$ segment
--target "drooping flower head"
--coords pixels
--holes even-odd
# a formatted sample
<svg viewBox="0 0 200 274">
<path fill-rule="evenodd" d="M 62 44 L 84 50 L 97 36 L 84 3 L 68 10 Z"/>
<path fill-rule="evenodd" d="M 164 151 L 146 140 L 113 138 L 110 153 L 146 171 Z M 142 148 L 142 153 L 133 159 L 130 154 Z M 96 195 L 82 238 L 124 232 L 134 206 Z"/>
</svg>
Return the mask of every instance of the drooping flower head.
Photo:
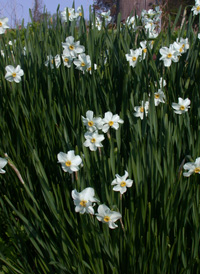
<svg viewBox="0 0 200 274">
<path fill-rule="evenodd" d="M 200 174 L 200 157 L 199 157 L 197 158 L 196 158 L 195 162 L 189 162 L 185 164 L 184 164 L 183 168 L 186 170 L 188 170 L 188 171 L 183 173 L 183 176 L 188 177 L 194 173 L 196 174 Z"/>
<path fill-rule="evenodd" d="M 4 170 L 3 169 L 6 165 L 8 161 L 4 158 L 1 158 L 0 156 L 0 173 L 3 174 L 7 171 Z"/>
<path fill-rule="evenodd" d="M 74 199 L 75 211 L 80 213 L 82 214 L 86 213 L 85 212 L 93 215 L 94 213 L 93 204 L 94 202 L 98 202 L 100 201 L 95 198 L 94 199 L 95 192 L 94 194 L 94 189 L 90 187 L 86 188 L 81 192 L 80 193 L 76 191 L 76 189 L 72 191 L 72 198 Z"/>
<path fill-rule="evenodd" d="M 82 160 L 80 156 L 74 154 L 74 150 L 69 150 L 67 154 L 63 152 L 58 153 L 57 157 L 58 159 L 58 163 L 61 163 L 61 166 L 64 171 L 65 172 L 69 172 L 70 174 L 74 172 L 79 170 L 79 165 L 83 164 L 82 163 Z"/>
<path fill-rule="evenodd" d="M 98 220 L 104 223 L 107 223 L 109 227 L 109 228 L 114 229 L 117 227 L 118 227 L 115 223 L 118 219 L 122 218 L 122 216 L 119 212 L 113 211 L 110 210 L 106 205 L 102 204 L 101 206 L 100 204 L 97 210 L 99 212 L 94 215 L 96 215 Z"/>
<path fill-rule="evenodd" d="M 142 104 L 143 105 L 134 107 L 135 113 L 133 115 L 136 117 L 140 117 L 140 118 L 142 121 L 144 117 L 144 113 L 147 117 L 148 114 L 149 106 L 149 101 L 146 101 L 144 105 L 143 101 L 142 100 Z"/>
</svg>

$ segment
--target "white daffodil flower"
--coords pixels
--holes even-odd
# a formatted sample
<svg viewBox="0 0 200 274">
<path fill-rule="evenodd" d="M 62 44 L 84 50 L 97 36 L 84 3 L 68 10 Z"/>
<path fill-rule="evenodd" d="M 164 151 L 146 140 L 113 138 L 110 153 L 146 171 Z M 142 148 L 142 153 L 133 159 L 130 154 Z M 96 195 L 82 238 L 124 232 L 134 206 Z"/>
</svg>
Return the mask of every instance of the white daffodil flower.
<svg viewBox="0 0 200 274">
<path fill-rule="evenodd" d="M 66 67 L 70 68 L 72 64 L 74 59 L 70 54 L 69 50 L 67 48 L 63 51 L 62 58 L 64 66 L 68 66 Z"/>
<path fill-rule="evenodd" d="M 76 69 L 80 70 L 84 73 L 85 71 L 90 72 L 91 70 L 91 61 L 90 56 L 85 54 L 86 53 L 83 53 L 78 55 L 78 59 L 76 59 L 72 62 L 75 64 L 76 68 Z"/>
<path fill-rule="evenodd" d="M 6 165 L 8 161 L 4 158 L 1 158 L 0 156 L 0 173 L 3 174 L 7 171 L 4 170 L 3 169 Z"/>
<path fill-rule="evenodd" d="M 160 77 L 159 81 L 159 85 L 160 89 L 161 89 L 166 86 L 166 80 L 161 77 Z M 157 83 L 158 82 L 154 81 L 155 87 L 158 87 Z"/>
<path fill-rule="evenodd" d="M 57 153 L 58 163 L 61 163 L 61 166 L 64 171 L 65 172 L 69 172 L 70 174 L 79 170 L 79 165 L 83 164 L 82 163 L 82 160 L 80 156 L 74 154 L 74 150 L 71 150 L 67 152 L 67 154 L 63 152 Z"/>
<path fill-rule="evenodd" d="M 183 176 L 188 177 L 192 174 L 194 173 L 198 174 L 196 173 L 200 174 L 200 157 L 199 157 L 197 158 L 196 158 L 195 162 L 189 162 L 185 164 L 184 164 L 183 168 L 186 170 L 188 170 L 188 171 L 183 173 Z"/>
<path fill-rule="evenodd" d="M 55 63 L 55 67 L 58 68 L 59 68 L 59 67 L 61 64 L 61 59 L 59 54 L 58 54 L 54 57 L 51 55 L 47 56 L 47 61 L 45 61 L 44 65 L 47 66 L 49 66 L 50 64 L 51 69 L 54 69 L 54 65 Z"/>
<path fill-rule="evenodd" d="M 107 24 L 111 21 L 112 17 L 110 15 L 110 10 L 106 12 L 102 12 L 101 15 L 105 20 L 106 25 Z"/>
<path fill-rule="evenodd" d="M 133 115 L 136 117 L 140 117 L 141 120 L 143 120 L 144 116 L 144 112 L 146 116 L 148 115 L 149 103 L 149 101 L 147 101 L 145 102 L 145 106 L 143 106 L 143 101 L 142 100 L 142 105 L 140 106 L 138 106 L 134 107 L 135 112 L 136 111 Z"/>
<path fill-rule="evenodd" d="M 55 67 L 58 68 L 59 68 L 59 67 L 61 64 L 61 59 L 59 54 L 58 54 L 54 57 Z"/>
<path fill-rule="evenodd" d="M 159 83 L 161 89 L 166 86 L 166 83 L 165 78 L 164 80 L 161 76 L 160 78 Z"/>
<path fill-rule="evenodd" d="M 176 41 L 179 45 L 180 43 L 182 48 L 182 53 L 184 53 L 189 49 L 189 45 L 188 38 L 183 39 L 185 38 L 180 38 L 180 42 L 178 37 L 176 40 Z"/>
<path fill-rule="evenodd" d="M 174 49 L 177 53 L 177 55 L 180 55 L 184 53 L 184 49 L 182 43 L 178 42 L 175 42 L 172 44 Z"/>
<path fill-rule="evenodd" d="M 126 21 L 126 23 L 129 27 L 130 28 L 135 29 L 136 25 L 136 18 L 138 18 L 138 16 L 134 17 L 136 16 L 129 17 L 131 16 L 129 16 Z"/>
<path fill-rule="evenodd" d="M 65 10 L 61 12 L 61 17 L 64 22 L 67 22 L 67 15 L 68 13 L 69 21 L 73 21 L 77 19 L 77 14 L 75 12 L 74 8 L 69 8 L 67 7 L 63 9 Z"/>
<path fill-rule="evenodd" d="M 153 22 L 155 21 L 149 18 L 145 18 L 143 21 L 145 29 L 150 32 L 155 30 L 156 26 L 157 25 Z"/>
<path fill-rule="evenodd" d="M 200 33 L 198 33 L 198 39 L 200 39 Z"/>
<path fill-rule="evenodd" d="M 130 54 L 125 54 L 126 58 L 129 63 L 130 66 L 135 67 L 137 63 L 137 61 L 140 55 L 141 57 L 142 53 L 141 49 L 135 49 L 137 50 L 130 49 Z"/>
<path fill-rule="evenodd" d="M 161 103 L 165 103 L 165 98 L 166 98 L 164 93 L 160 88 L 157 93 L 156 91 L 154 94 L 154 102 L 155 106 L 157 106 Z"/>
<path fill-rule="evenodd" d="M 77 13 L 79 17 L 82 17 L 83 16 L 82 11 L 82 9 L 80 5 L 77 9 Z"/>
<path fill-rule="evenodd" d="M 121 124 L 125 122 L 120 118 L 118 114 L 113 115 L 112 112 L 109 111 L 105 113 L 103 120 L 104 126 L 103 124 L 102 130 L 104 133 L 108 132 L 108 131 L 110 127 L 115 129 L 116 131 L 119 127 L 119 124 Z"/>
<path fill-rule="evenodd" d="M 173 108 L 175 113 L 178 114 L 182 114 L 188 111 L 188 108 L 190 108 L 190 104 L 191 102 L 188 98 L 184 99 L 183 99 L 179 97 L 178 99 L 178 103 L 172 103 L 172 108 Z"/>
<path fill-rule="evenodd" d="M 21 68 L 19 64 L 15 69 L 12 65 L 9 65 L 5 67 L 6 72 L 5 79 L 9 81 L 9 82 L 13 82 L 14 80 L 14 82 L 19 83 L 21 80 L 21 76 L 25 75 L 24 74 L 24 72 Z"/>
<path fill-rule="evenodd" d="M 98 221 L 100 221 L 108 224 L 109 228 L 114 229 L 117 227 L 118 227 L 115 223 L 117 220 L 122 218 L 122 216 L 119 212 L 113 211 L 110 210 L 106 205 L 102 204 L 101 206 L 100 204 L 97 210 L 99 212 L 95 214 L 97 217 Z"/>
<path fill-rule="evenodd" d="M 142 52 L 141 59 L 143 59 L 144 60 L 146 56 L 147 52 L 147 41 L 142 41 L 141 43 L 140 41 L 141 51 Z"/>
<path fill-rule="evenodd" d="M 49 64 L 52 69 L 54 68 L 54 59 L 52 55 L 48 55 L 50 56 L 47 56 L 47 59 L 44 64 L 45 66 L 49 66 Z"/>
<path fill-rule="evenodd" d="M 99 31 L 100 31 L 102 27 L 102 21 L 99 17 L 95 17 L 95 28 L 96 26 Z M 94 25 L 94 24 L 93 23 L 93 25 Z"/>
<path fill-rule="evenodd" d="M 76 58 L 78 54 L 80 54 L 84 52 L 85 51 L 85 47 L 80 45 L 80 41 L 74 42 L 74 37 L 72 36 L 70 36 L 66 38 L 65 42 L 62 42 L 62 45 L 65 51 L 66 47 L 69 50 L 70 54 L 73 58 Z"/>
<path fill-rule="evenodd" d="M 83 123 L 86 127 L 89 132 L 93 132 L 97 130 L 102 129 L 103 125 L 103 121 L 101 117 L 93 117 L 94 114 L 93 111 L 89 110 L 86 113 L 86 118 L 82 116 L 81 115 Z"/>
<path fill-rule="evenodd" d="M 3 58 L 5 57 L 5 54 L 3 50 L 1 50 L 0 53 Z"/>
<path fill-rule="evenodd" d="M 117 173 L 115 176 L 116 176 L 116 179 L 113 180 L 111 184 L 112 185 L 116 185 L 113 188 L 114 191 L 118 191 L 122 194 L 126 192 L 127 191 L 127 187 L 131 187 L 133 183 L 133 180 L 128 179 L 127 181 L 127 178 L 129 175 L 127 171 L 125 171 L 125 175 L 121 176 L 120 177 Z"/>
<path fill-rule="evenodd" d="M 2 17 L 4 18 L 0 18 L 0 34 L 4 34 L 7 28 L 9 28 L 8 24 L 7 26 L 8 18 L 6 17 Z"/>
<path fill-rule="evenodd" d="M 95 193 L 93 188 L 89 187 L 87 188 L 86 188 L 81 192 L 80 193 L 75 190 L 73 190 L 71 194 L 73 199 L 74 199 L 75 211 L 81 214 L 84 214 L 85 212 L 93 215 L 94 214 L 93 203 L 98 202 L 100 201 L 95 198 L 94 197 Z"/>
<path fill-rule="evenodd" d="M 193 14 L 196 15 L 200 13 L 200 0 L 195 0 L 195 6 L 192 7 L 191 11 L 193 11 Z"/>
<path fill-rule="evenodd" d="M 86 141 L 82 144 L 86 147 L 90 147 L 88 148 L 92 151 L 96 151 L 97 149 L 97 147 L 102 147 L 104 146 L 100 143 L 105 139 L 104 135 L 100 135 L 96 132 L 90 133 L 92 132 L 86 132 L 84 136 L 86 139 Z"/>
<path fill-rule="evenodd" d="M 180 56 L 180 54 L 177 54 L 177 52 L 174 48 L 172 44 L 171 44 L 169 48 L 165 47 L 162 47 L 159 51 L 162 56 L 161 56 L 160 60 L 163 60 L 164 62 L 164 66 L 168 67 L 171 66 L 172 61 L 174 62 L 178 62 L 179 60 L 178 56 Z"/>
</svg>

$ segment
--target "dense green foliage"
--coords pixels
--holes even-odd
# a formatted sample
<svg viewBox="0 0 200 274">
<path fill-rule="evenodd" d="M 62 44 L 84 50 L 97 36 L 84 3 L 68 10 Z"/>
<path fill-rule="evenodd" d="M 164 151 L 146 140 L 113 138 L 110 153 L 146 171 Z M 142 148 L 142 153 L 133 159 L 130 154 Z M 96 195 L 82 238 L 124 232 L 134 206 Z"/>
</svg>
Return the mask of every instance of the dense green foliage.
<svg viewBox="0 0 200 274">
<path fill-rule="evenodd" d="M 10 165 L 5 166 L 6 173 L 0 176 L 1 191 L 0 200 L 0 270 L 4 273 L 40 274 L 45 273 L 90 273 L 94 274 L 113 273 L 198 273 L 200 264 L 199 251 L 200 232 L 199 175 L 195 174 L 188 178 L 182 176 L 183 161 L 195 160 L 200 154 L 199 124 L 200 114 L 200 93 L 199 60 L 200 42 L 192 28 L 193 18 L 191 14 L 187 25 L 178 30 L 178 37 L 188 37 L 190 45 L 188 52 L 169 68 L 164 67 L 159 55 L 159 48 L 174 42 L 174 27 L 169 27 L 167 34 L 160 34 L 156 40 L 153 49 L 148 48 L 147 58 L 132 68 L 126 60 L 125 55 L 130 49 L 139 47 L 139 42 L 146 39 L 144 31 L 140 28 L 135 32 L 125 27 L 120 29 L 120 17 L 116 29 L 92 29 L 92 16 L 88 29 L 82 17 L 78 28 L 74 22 L 61 23 L 59 16 L 54 24 L 44 21 L 33 32 L 31 27 L 16 31 L 17 41 L 12 53 L 5 45 L 10 39 L 9 32 L 0 39 L 0 47 L 5 51 L 5 57 L 0 56 L 0 120 L 1 136 L 0 156 L 8 155 L 18 169 L 25 183 L 24 186 Z M 87 214 L 82 215 L 75 213 L 71 192 L 75 188 L 80 191 L 89 186 L 93 187 L 97 198 L 114 210 L 122 213 L 123 230 L 118 220 L 118 228 L 110 230 L 106 224 L 99 223 L 95 217 Z M 93 152 L 83 146 L 85 129 L 80 116 L 85 116 L 86 110 L 93 110 L 95 115 L 103 117 L 105 112 L 109 110 L 120 115 L 124 122 L 117 131 L 110 131 L 110 139 L 106 136 L 101 151 Z M 91 74 L 87 73 L 83 74 L 73 66 L 68 69 L 62 65 L 57 69 L 44 66 L 48 55 L 62 54 L 62 42 L 71 35 L 84 46 L 92 61 L 98 65 L 98 69 Z M 65 173 L 57 163 L 57 154 L 61 151 L 66 152 L 71 149 L 83 158 L 83 166 L 76 176 Z M 132 188 L 128 189 L 120 201 L 120 194 L 112 190 L 111 183 L 116 173 L 123 175 L 126 169 L 134 183 Z M 25 73 L 20 84 L 7 82 L 5 78 L 5 66 L 20 64 Z M 164 90 L 167 102 L 155 108 L 153 95 L 156 90 L 155 82 L 159 82 L 161 76 L 168 82 Z M 179 97 L 191 99 L 191 109 L 183 115 L 175 115 L 171 106 L 173 102 L 177 102 Z M 151 93 L 149 114 L 144 120 L 134 117 L 134 106 L 140 105 L 141 101 L 149 98 Z M 107 53 L 107 64 L 104 63 L 104 57 Z M 26 56 L 22 49 L 26 46 Z"/>
</svg>

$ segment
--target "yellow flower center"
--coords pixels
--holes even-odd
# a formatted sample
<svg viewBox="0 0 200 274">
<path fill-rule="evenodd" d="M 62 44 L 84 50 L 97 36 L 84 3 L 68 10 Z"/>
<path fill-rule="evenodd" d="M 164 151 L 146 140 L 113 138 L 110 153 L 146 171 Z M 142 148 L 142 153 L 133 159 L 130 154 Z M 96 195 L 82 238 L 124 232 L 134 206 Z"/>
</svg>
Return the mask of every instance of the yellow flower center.
<svg viewBox="0 0 200 274">
<path fill-rule="evenodd" d="M 82 12 L 79 12 L 79 16 L 82 16 Z"/>
<path fill-rule="evenodd" d="M 3 24 L 1 23 L 3 22 L 0 22 L 0 26 L 1 28 Z"/>
<path fill-rule="evenodd" d="M 200 171 L 200 167 L 196 167 L 194 170 L 195 173 L 199 173 Z"/>
<path fill-rule="evenodd" d="M 111 126 L 115 123 L 113 121 L 109 121 L 108 125 L 109 123 L 109 126 Z"/>
<path fill-rule="evenodd" d="M 87 201 L 86 200 L 82 200 L 81 199 L 80 204 L 82 207 L 86 207 Z"/>
<path fill-rule="evenodd" d="M 172 56 L 172 54 L 170 52 L 167 56 L 167 58 L 171 58 Z"/>
<path fill-rule="evenodd" d="M 197 11 L 199 11 L 200 10 L 200 6 L 197 6 Z"/>
<path fill-rule="evenodd" d="M 69 11 L 68 15 L 70 16 L 71 15 Z"/>
<path fill-rule="evenodd" d="M 182 52 L 183 50 L 182 46 L 179 50 L 179 52 Z"/>
<path fill-rule="evenodd" d="M 88 124 L 88 126 L 92 127 L 94 124 L 94 122 L 93 121 L 89 121 Z"/>
<path fill-rule="evenodd" d="M 13 71 L 12 75 L 15 79 L 16 76 L 16 73 L 14 72 Z"/>
<path fill-rule="evenodd" d="M 51 62 L 53 65 L 54 62 L 52 58 Z"/>
<path fill-rule="evenodd" d="M 183 44 L 182 47 L 183 48 L 186 46 Z"/>
<path fill-rule="evenodd" d="M 185 108 L 185 106 L 181 105 L 180 108 L 180 110 L 184 110 Z"/>
<path fill-rule="evenodd" d="M 155 41 L 151 41 L 152 46 L 153 45 Z"/>
<path fill-rule="evenodd" d="M 144 111 L 144 107 L 140 107 L 140 112 L 143 113 Z"/>
<path fill-rule="evenodd" d="M 93 137 L 91 140 L 92 143 L 95 143 L 96 141 L 95 137 L 94 139 Z"/>
<path fill-rule="evenodd" d="M 109 222 L 110 221 L 110 217 L 109 216 L 105 216 L 104 219 L 105 222 Z"/>
<path fill-rule="evenodd" d="M 74 50 L 74 46 L 72 45 L 70 45 L 69 48 L 70 50 Z"/>
<path fill-rule="evenodd" d="M 146 47 L 145 49 L 144 47 L 143 52 L 146 53 L 147 51 Z"/>
<path fill-rule="evenodd" d="M 134 55 L 132 58 L 132 61 L 136 61 L 137 59 Z"/>
<path fill-rule="evenodd" d="M 125 187 L 126 186 L 126 182 L 124 181 L 123 180 L 120 184 L 121 187 Z"/>
<path fill-rule="evenodd" d="M 69 160 L 65 162 L 65 164 L 67 167 L 71 166 L 71 160 L 70 162 Z"/>
<path fill-rule="evenodd" d="M 66 58 L 65 57 L 64 62 L 68 62 L 69 60 L 70 59 Z"/>
<path fill-rule="evenodd" d="M 83 63 L 82 61 L 81 66 L 84 67 L 85 65 L 84 61 Z"/>
<path fill-rule="evenodd" d="M 90 67 L 86 70 L 91 71 L 93 69 Z"/>
<path fill-rule="evenodd" d="M 159 94 L 155 94 L 155 99 L 157 99 L 161 96 Z"/>
</svg>

